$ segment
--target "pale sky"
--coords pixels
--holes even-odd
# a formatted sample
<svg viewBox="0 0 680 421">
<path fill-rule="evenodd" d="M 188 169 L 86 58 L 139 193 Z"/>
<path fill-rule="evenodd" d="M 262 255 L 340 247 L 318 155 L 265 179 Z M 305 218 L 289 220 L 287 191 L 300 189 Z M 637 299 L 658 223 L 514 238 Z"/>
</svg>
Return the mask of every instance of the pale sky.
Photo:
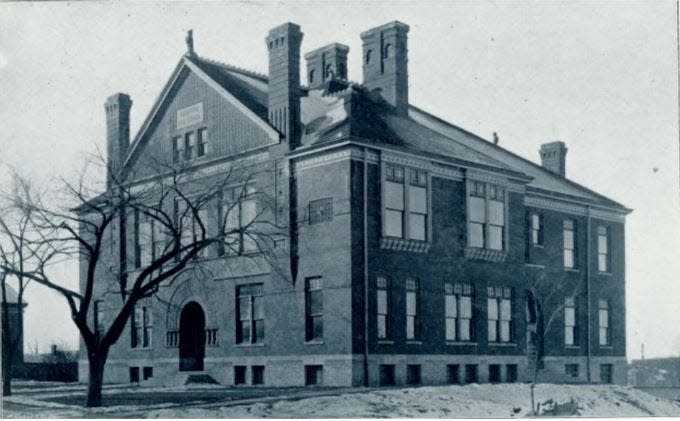
<svg viewBox="0 0 680 421">
<path fill-rule="evenodd" d="M 304 33 L 303 53 L 333 41 L 349 45 L 349 79 L 361 81 L 360 32 L 395 19 L 409 24 L 409 94 L 411 103 L 488 139 L 498 131 L 501 146 L 538 163 L 539 144 L 558 139 L 568 144 L 567 176 L 635 210 L 626 222 L 628 358 L 639 358 L 641 343 L 645 344 L 645 357 L 680 355 L 680 221 L 676 5 L 674 1 L 612 2 L 358 2 L 252 2 L 92 3 L 0 3 L 0 174 L 5 177 L 9 165 L 46 183 L 55 176 L 73 176 L 89 154 L 105 149 L 104 99 L 118 91 L 132 95 L 132 134 L 136 132 L 185 49 L 185 32 L 193 27 L 196 51 L 200 55 L 266 73 L 267 61 L 264 38 L 269 29 L 288 20 L 300 24 Z M 63 298 L 33 284 L 27 294 L 25 348 L 45 350 L 53 342 L 77 348 L 77 336 Z M 77 266 L 67 265 L 54 270 L 73 285 L 77 285 Z"/>
</svg>

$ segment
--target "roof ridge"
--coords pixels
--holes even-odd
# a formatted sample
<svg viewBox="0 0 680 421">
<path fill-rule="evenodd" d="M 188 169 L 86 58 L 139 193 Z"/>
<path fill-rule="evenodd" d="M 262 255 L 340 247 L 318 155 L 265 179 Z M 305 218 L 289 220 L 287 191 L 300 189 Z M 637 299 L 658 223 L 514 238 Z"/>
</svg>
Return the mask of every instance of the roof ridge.
<svg viewBox="0 0 680 421">
<path fill-rule="evenodd" d="M 201 60 L 209 63 L 215 65 L 221 66 L 231 71 L 234 71 L 242 74 L 260 79 L 264 81 L 268 81 L 268 76 L 263 73 L 233 65 L 217 60 L 212 59 L 200 56 L 196 57 Z"/>
</svg>

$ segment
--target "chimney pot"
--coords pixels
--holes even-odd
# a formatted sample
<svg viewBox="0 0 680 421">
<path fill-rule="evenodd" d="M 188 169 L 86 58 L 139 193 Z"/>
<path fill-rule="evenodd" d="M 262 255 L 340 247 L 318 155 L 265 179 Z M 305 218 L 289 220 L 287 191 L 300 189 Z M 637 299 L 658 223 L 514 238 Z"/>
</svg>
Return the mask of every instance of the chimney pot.
<svg viewBox="0 0 680 421">
<path fill-rule="evenodd" d="M 338 80 L 347 80 L 347 56 L 349 51 L 349 47 L 343 44 L 333 43 L 314 50 L 304 55 L 307 63 L 307 80 L 309 88 L 313 89 L 317 89 L 323 86 L 326 82 Z"/>
</svg>

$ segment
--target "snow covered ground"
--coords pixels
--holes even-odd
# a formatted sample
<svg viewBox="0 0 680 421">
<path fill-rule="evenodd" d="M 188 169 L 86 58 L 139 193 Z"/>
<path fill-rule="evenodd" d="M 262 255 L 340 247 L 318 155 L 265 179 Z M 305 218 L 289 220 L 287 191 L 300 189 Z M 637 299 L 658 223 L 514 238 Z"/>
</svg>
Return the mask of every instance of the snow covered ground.
<svg viewBox="0 0 680 421">
<path fill-rule="evenodd" d="M 395 388 L 335 393 L 331 391 L 331 395 L 307 397 L 311 394 L 329 394 L 327 390 L 310 391 L 302 388 L 296 393 L 288 394 L 286 399 L 260 397 L 241 401 L 227 400 L 205 404 L 195 404 L 178 407 L 168 403 L 145 406 L 115 406 L 89 410 L 72 405 L 60 405 L 52 402 L 40 401 L 39 396 L 19 394 L 3 402 L 3 417 L 9 418 L 24 417 L 108 417 L 189 418 L 255 418 L 266 417 L 289 418 L 318 418 L 331 417 L 354 418 L 387 417 L 422 418 L 482 418 L 491 417 L 518 418 L 529 414 L 529 386 L 524 384 L 478 385 L 424 387 L 399 389 Z M 563 385 L 541 384 L 536 387 L 537 402 L 546 403 L 542 406 L 546 412 L 557 405 L 563 409 L 556 414 L 562 416 L 577 415 L 591 417 L 654 416 L 680 416 L 680 403 L 657 397 L 629 387 L 597 385 Z M 154 388 L 156 393 L 163 393 L 163 388 Z"/>
</svg>

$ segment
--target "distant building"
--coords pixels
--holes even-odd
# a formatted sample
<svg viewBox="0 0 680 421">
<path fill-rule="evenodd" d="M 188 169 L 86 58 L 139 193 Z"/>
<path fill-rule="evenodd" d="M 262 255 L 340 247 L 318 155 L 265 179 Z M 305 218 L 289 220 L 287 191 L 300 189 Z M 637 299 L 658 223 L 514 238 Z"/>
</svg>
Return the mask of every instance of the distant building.
<svg viewBox="0 0 680 421">
<path fill-rule="evenodd" d="M 361 33 L 363 84 L 347 81 L 348 46 L 336 43 L 307 52 L 306 87 L 300 84 L 301 30 L 290 22 L 272 29 L 266 38 L 270 74 L 263 75 L 197 56 L 192 40 L 132 144 L 129 138 L 130 96 L 116 93 L 106 103 L 108 162 L 111 172 L 131 183 L 144 183 L 150 176 L 150 162 L 209 169 L 217 176 L 235 163 L 246 163 L 258 174 L 247 187 L 276 199 L 273 208 L 260 215 L 290 225 L 288 276 L 282 276 L 255 255 L 247 238 L 234 256 L 216 246 L 199 260 L 207 268 L 205 276 L 185 276 L 160 288 L 156 297 L 140 302 L 122 339 L 111 350 L 105 373 L 106 382 L 182 383 L 191 375 L 207 375 L 221 383 L 278 386 L 317 384 L 332 386 L 526 381 L 529 377 L 527 332 L 535 327 L 526 315 L 527 271 L 557 273 L 549 287 L 566 283 L 578 292 L 575 297 L 560 294 L 547 303 L 545 311 L 562 308 L 544 344 L 546 380 L 577 382 L 591 381 L 626 383 L 624 223 L 628 208 L 566 178 L 566 145 L 558 140 L 540 146 L 540 166 L 425 111 L 409 102 L 407 24 L 392 22 Z M 153 230 L 131 216 L 104 247 L 114 268 L 121 251 L 131 276 L 139 271 L 140 254 L 153 253 Z M 105 326 L 121 300 L 102 286 L 97 290 L 92 319 Z M 251 218 L 266 206 L 255 200 L 241 208 L 241 218 Z M 438 74 L 456 71 L 456 64 L 431 60 Z M 220 212 L 217 202 L 208 215 L 217 229 Z M 87 379 L 87 358 L 80 355 L 80 378 Z M 607 160 L 593 160 L 594 165 L 615 165 Z M 113 273 L 102 269 L 101 280 Z M 467 104 L 451 98 L 462 109 Z"/>
<path fill-rule="evenodd" d="M 657 358 L 638 360 L 633 360 L 630 365 L 629 370 L 629 384 L 637 387 L 650 388 L 680 388 L 680 357 L 668 357 L 666 358 Z"/>
</svg>

